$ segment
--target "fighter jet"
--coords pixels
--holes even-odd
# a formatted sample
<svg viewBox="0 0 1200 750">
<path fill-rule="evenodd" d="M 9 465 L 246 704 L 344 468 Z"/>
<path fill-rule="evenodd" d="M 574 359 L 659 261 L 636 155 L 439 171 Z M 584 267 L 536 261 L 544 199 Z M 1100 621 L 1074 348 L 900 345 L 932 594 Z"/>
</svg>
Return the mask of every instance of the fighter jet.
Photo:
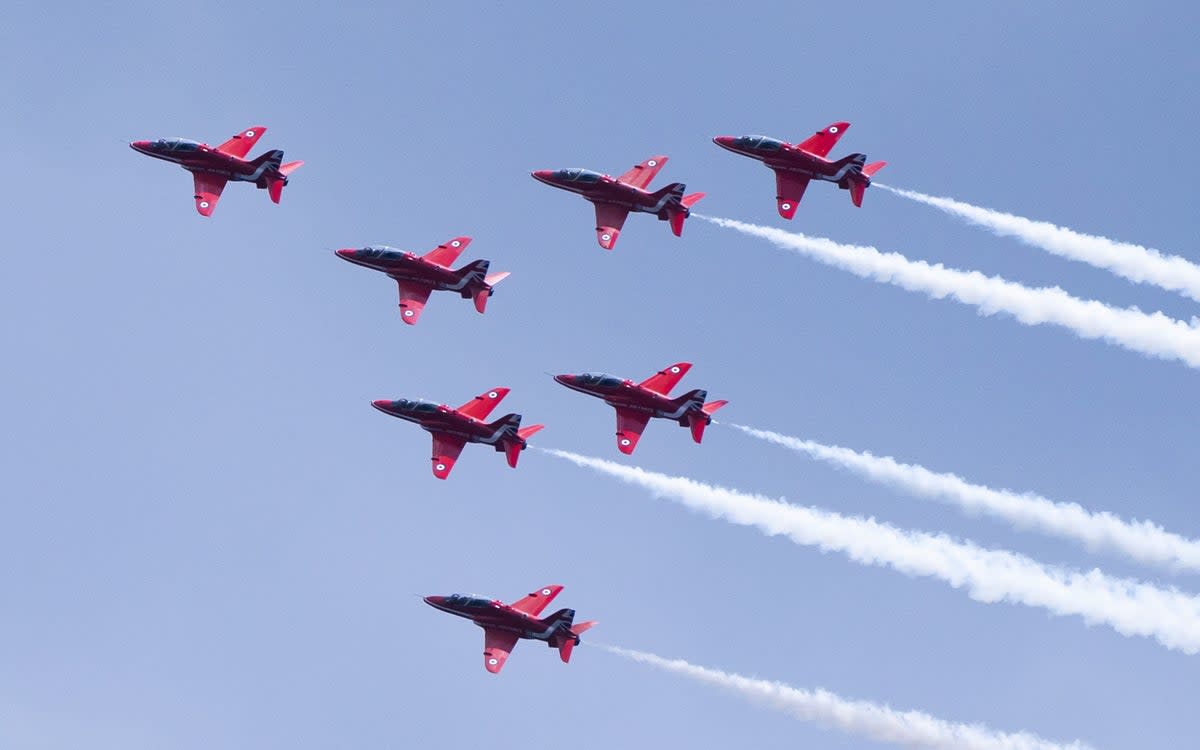
<svg viewBox="0 0 1200 750">
<path fill-rule="evenodd" d="M 764 136 L 752 135 L 739 137 L 719 136 L 712 139 L 716 144 L 730 151 L 759 160 L 775 171 L 777 183 L 777 206 L 779 214 L 786 219 L 792 219 L 810 181 L 814 179 L 836 183 L 842 189 L 847 189 L 855 206 L 861 206 L 866 188 L 870 185 L 872 176 L 887 164 L 882 161 L 866 164 L 866 156 L 860 153 L 852 154 L 835 161 L 829 161 L 824 158 L 850 126 L 849 122 L 838 122 L 830 125 L 797 145 Z"/>
<path fill-rule="evenodd" d="M 335 254 L 350 262 L 385 273 L 398 282 L 401 314 L 404 323 L 412 325 L 417 322 L 431 292 L 435 290 L 455 291 L 465 298 L 473 298 L 478 313 L 484 313 L 488 298 L 493 294 L 494 286 L 510 274 L 505 272 L 488 275 L 489 260 L 477 260 L 457 270 L 451 270 L 451 266 L 471 241 L 471 237 L 461 236 L 448 241 L 422 256 L 385 246 L 376 246 L 357 249 L 338 249 Z"/>
<path fill-rule="evenodd" d="M 527 439 L 545 426 L 539 424 L 521 428 L 521 414 L 509 414 L 491 423 L 483 421 L 509 392 L 509 388 L 494 388 L 476 397 L 456 409 L 447 406 L 419 400 L 376 400 L 371 403 L 378 410 L 401 419 L 416 423 L 433 435 L 432 467 L 435 478 L 446 479 L 466 443 L 482 443 L 493 446 L 497 452 L 504 452 L 510 467 L 516 468 L 520 452 L 527 447 Z"/>
<path fill-rule="evenodd" d="M 223 144 L 214 148 L 206 144 L 182 138 L 161 139 L 154 141 L 134 141 L 129 144 L 135 150 L 152 157 L 176 163 L 193 174 L 196 209 L 203 217 L 211 216 L 228 180 L 252 182 L 260 189 L 267 189 L 272 202 L 279 204 L 283 187 L 288 183 L 288 175 L 304 164 L 303 160 L 282 164 L 283 150 L 272 150 L 248 162 L 245 157 L 266 130 L 264 126 L 252 126 L 233 136 Z"/>
<path fill-rule="evenodd" d="M 681 426 L 690 428 L 694 442 L 700 443 L 706 426 L 712 422 L 711 415 L 728 403 L 725 399 L 706 403 L 707 391 L 696 389 L 672 399 L 668 394 L 692 365 L 685 361 L 667 367 L 639 383 L 605 374 L 566 374 L 554 376 L 555 380 L 566 387 L 599 398 L 617 410 L 617 447 L 623 454 L 632 454 L 650 418 L 656 417 L 674 420 Z"/>
<path fill-rule="evenodd" d="M 668 156 L 654 156 L 635 166 L 617 178 L 585 169 L 538 170 L 531 173 L 534 178 L 549 185 L 580 194 L 595 205 L 597 238 L 601 248 L 612 250 L 629 212 L 644 212 L 654 214 L 661 220 L 669 221 L 674 235 L 680 236 L 691 206 L 704 197 L 704 193 L 684 194 L 687 186 L 682 183 L 674 183 L 652 193 L 646 191 L 646 187 L 668 160 Z"/>
<path fill-rule="evenodd" d="M 575 610 L 562 609 L 543 619 L 537 617 L 562 590 L 562 585 L 551 585 L 534 592 L 511 604 L 471 595 L 427 596 L 424 601 L 435 608 L 471 620 L 484 630 L 484 667 L 489 672 L 495 674 L 500 672 L 519 638 L 545 641 L 549 647 L 559 649 L 561 661 L 568 663 L 574 646 L 579 644 L 581 634 L 597 623 L 593 621 L 574 624 Z"/>
</svg>

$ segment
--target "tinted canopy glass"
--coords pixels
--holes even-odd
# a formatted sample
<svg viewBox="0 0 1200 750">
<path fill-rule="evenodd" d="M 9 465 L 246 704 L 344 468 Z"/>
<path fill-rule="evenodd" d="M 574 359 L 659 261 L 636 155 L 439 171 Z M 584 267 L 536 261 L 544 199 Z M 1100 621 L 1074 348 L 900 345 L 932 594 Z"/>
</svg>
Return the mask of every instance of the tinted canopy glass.
<svg viewBox="0 0 1200 750">
<path fill-rule="evenodd" d="M 736 147 L 774 151 L 782 148 L 783 142 L 776 139 L 758 135 L 741 136 L 734 141 Z"/>
<path fill-rule="evenodd" d="M 611 388 L 619 386 L 622 381 L 618 378 L 609 374 L 599 373 L 584 373 L 578 377 L 578 381 L 581 385 L 596 386 Z"/>
<path fill-rule="evenodd" d="M 196 150 L 200 147 L 200 143 L 192 140 L 180 138 L 173 138 L 171 139 L 161 139 L 157 142 L 159 146 L 174 151 L 192 151 Z"/>
<path fill-rule="evenodd" d="M 584 169 L 574 168 L 560 170 L 556 173 L 556 177 L 561 180 L 586 183 L 593 183 L 598 181 L 601 176 L 599 173 Z"/>
</svg>

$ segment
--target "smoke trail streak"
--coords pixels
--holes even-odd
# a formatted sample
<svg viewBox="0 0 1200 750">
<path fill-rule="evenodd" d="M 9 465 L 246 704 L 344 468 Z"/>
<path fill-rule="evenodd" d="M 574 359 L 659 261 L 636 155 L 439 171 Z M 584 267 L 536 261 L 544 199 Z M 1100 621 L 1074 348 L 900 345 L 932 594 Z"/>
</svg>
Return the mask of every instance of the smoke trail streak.
<svg viewBox="0 0 1200 750">
<path fill-rule="evenodd" d="M 787 713 L 800 720 L 810 721 L 854 735 L 878 741 L 932 750 L 1088 750 L 1089 746 L 1078 740 L 1065 744 L 1050 741 L 1027 732 L 1005 733 L 977 724 L 964 724 L 949 722 L 919 711 L 897 711 L 886 706 L 864 701 L 850 701 L 824 689 L 804 690 L 783 683 L 752 678 L 692 664 L 681 659 L 668 659 L 649 653 L 612 646 L 593 644 L 611 653 L 738 694 L 752 702 Z"/>
<path fill-rule="evenodd" d="M 871 519 L 845 516 L 812 507 L 800 506 L 777 500 L 559 450 L 542 449 L 549 454 L 648 490 L 652 495 L 674 501 L 703 514 L 738 525 L 753 526 L 768 535 L 785 535 L 797 544 L 841 553 L 859 564 L 888 567 L 910 576 L 929 576 L 966 591 L 974 600 L 990 603 L 1008 601 L 1045 609 L 1057 615 L 1078 615 L 1088 623 L 1104 623 L 1123 635 L 1150 636 L 1166 647 L 1189 654 L 1200 653 L 1200 599 L 1173 588 L 1160 588 L 1132 580 L 1113 578 L 1096 569 L 1086 572 L 1050 567 L 1013 552 L 984 548 L 940 534 L 903 530 Z"/>
<path fill-rule="evenodd" d="M 1115 308 L 1098 301 L 1075 298 L 1058 287 L 1032 288 L 1000 278 L 911 260 L 897 253 L 883 253 L 872 247 L 846 245 L 829 240 L 733 220 L 692 214 L 697 217 L 715 224 L 770 241 L 779 246 L 869 279 L 924 293 L 933 298 L 951 297 L 978 308 L 985 315 L 1006 312 L 1025 325 L 1053 324 L 1066 328 L 1085 339 L 1101 339 L 1138 353 L 1164 359 L 1180 361 L 1194 368 L 1200 368 L 1200 321 L 1194 317 L 1191 324 L 1171 318 L 1160 312 L 1148 314 L 1134 308 Z"/>
<path fill-rule="evenodd" d="M 1200 572 L 1200 541 L 1180 536 L 1148 521 L 1127 521 L 1109 512 L 1092 513 L 1076 503 L 1059 503 L 1033 493 L 1019 493 L 970 483 L 955 474 L 934 472 L 922 466 L 901 463 L 890 457 L 883 457 L 736 424 L 729 424 L 741 432 L 849 470 L 866 479 L 903 490 L 916 496 L 949 503 L 965 511 L 982 513 L 1012 522 L 1016 526 L 1082 542 L 1090 548 L 1113 550 L 1139 562 L 1175 570 Z"/>
<path fill-rule="evenodd" d="M 1008 236 L 1056 255 L 1104 269 L 1133 282 L 1151 284 L 1166 290 L 1177 292 L 1200 302 L 1200 266 L 1180 256 L 1166 255 L 1151 248 L 1078 232 L 1046 222 L 1033 220 L 951 199 L 888 186 L 875 182 L 874 186 L 911 200 L 931 206 L 1002 236 Z"/>
</svg>

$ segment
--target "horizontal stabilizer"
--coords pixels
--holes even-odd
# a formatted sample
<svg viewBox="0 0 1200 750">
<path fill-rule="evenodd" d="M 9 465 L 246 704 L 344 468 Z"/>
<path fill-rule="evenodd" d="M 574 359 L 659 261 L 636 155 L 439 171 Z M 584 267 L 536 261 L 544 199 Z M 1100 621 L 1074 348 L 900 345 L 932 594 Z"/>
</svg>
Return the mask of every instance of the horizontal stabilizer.
<svg viewBox="0 0 1200 750">
<path fill-rule="evenodd" d="M 543 424 L 535 424 L 519 429 L 517 434 L 522 440 L 526 440 L 533 435 L 545 428 Z"/>
<path fill-rule="evenodd" d="M 544 428 L 544 425 L 536 424 L 517 430 L 517 440 L 507 439 L 504 442 L 504 449 L 509 467 L 516 468 L 521 450 L 525 450 L 527 438 Z"/>
<path fill-rule="evenodd" d="M 280 204 L 283 187 L 287 184 L 284 180 L 272 180 L 268 187 L 268 192 L 271 200 L 276 204 Z"/>
<path fill-rule="evenodd" d="M 850 180 L 848 187 L 853 204 L 857 207 L 861 207 L 866 188 L 868 184 L 867 182 L 858 180 Z"/>
<path fill-rule="evenodd" d="M 509 276 L 510 272 L 505 271 L 492 274 L 485 277 L 485 283 L 492 287 Z"/>
<path fill-rule="evenodd" d="M 279 172 L 286 177 L 291 173 L 303 165 L 305 161 L 299 160 L 280 165 Z"/>
<path fill-rule="evenodd" d="M 879 161 L 868 164 L 863 167 L 863 173 L 869 177 L 872 176 L 888 164 L 886 161 Z"/>
<path fill-rule="evenodd" d="M 575 624 L 571 627 L 571 632 L 577 637 L 597 624 L 597 621 L 586 621 L 581 623 Z"/>
<path fill-rule="evenodd" d="M 569 663 L 571 654 L 575 645 L 575 641 L 572 637 L 563 641 L 559 646 L 560 656 L 561 660 L 565 663 Z"/>
<path fill-rule="evenodd" d="M 706 193 L 698 192 L 683 196 L 680 201 L 682 205 L 689 208 L 693 205 L 698 202 L 706 196 Z"/>
<path fill-rule="evenodd" d="M 720 400 L 707 403 L 702 407 L 702 410 L 707 416 L 712 414 L 729 403 L 727 400 Z"/>
</svg>

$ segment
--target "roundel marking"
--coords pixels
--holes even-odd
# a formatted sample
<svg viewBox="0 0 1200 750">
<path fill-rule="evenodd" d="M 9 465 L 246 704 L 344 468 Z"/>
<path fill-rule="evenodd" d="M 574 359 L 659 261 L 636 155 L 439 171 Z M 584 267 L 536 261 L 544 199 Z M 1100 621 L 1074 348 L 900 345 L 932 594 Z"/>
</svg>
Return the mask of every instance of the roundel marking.
<svg viewBox="0 0 1200 750">
<path fill-rule="evenodd" d="M 601 235 L 601 239 L 606 242 L 607 242 L 611 239 L 611 235 L 606 233 L 606 234 Z"/>
<path fill-rule="evenodd" d="M 498 664 L 498 660 L 497 659 L 493 657 L 488 659 L 488 664 L 492 666 L 494 666 Z"/>
<path fill-rule="evenodd" d="M 791 204 L 786 202 L 781 204 L 781 208 L 786 211 L 786 210 L 790 210 L 791 206 Z"/>
<path fill-rule="evenodd" d="M 541 595 L 547 596 L 551 594 L 552 593 L 550 589 L 546 588 L 541 591 Z"/>
<path fill-rule="evenodd" d="M 676 374 L 680 372 L 680 368 L 677 366 L 673 366 L 669 369 L 671 373 Z"/>
<path fill-rule="evenodd" d="M 461 246 L 461 242 L 457 240 L 455 240 L 450 243 L 452 247 L 457 247 Z"/>
<path fill-rule="evenodd" d="M 651 159 L 647 161 L 647 165 L 651 167 L 653 167 L 657 166 L 657 160 L 653 159 Z"/>
<path fill-rule="evenodd" d="M 246 137 L 252 137 L 256 134 L 254 130 L 247 130 L 245 134 Z"/>
<path fill-rule="evenodd" d="M 208 208 L 209 206 L 209 202 L 207 201 L 201 201 L 199 205 L 200 205 L 201 208 Z"/>
<path fill-rule="evenodd" d="M 406 309 L 402 314 L 406 317 L 410 317 L 414 314 L 412 310 L 410 309 Z"/>
<path fill-rule="evenodd" d="M 492 391 L 487 394 L 489 398 L 494 399 L 498 397 L 498 393 L 496 391 Z"/>
<path fill-rule="evenodd" d="M 446 467 L 445 463 L 440 463 L 436 465 L 436 469 L 439 471 L 445 471 Z"/>
<path fill-rule="evenodd" d="M 627 438 L 622 438 L 620 442 L 621 446 L 626 446 L 630 445 L 631 441 Z"/>
<path fill-rule="evenodd" d="M 831 126 L 828 130 L 828 132 L 832 134 L 836 134 L 839 130 L 837 126 Z"/>
</svg>

